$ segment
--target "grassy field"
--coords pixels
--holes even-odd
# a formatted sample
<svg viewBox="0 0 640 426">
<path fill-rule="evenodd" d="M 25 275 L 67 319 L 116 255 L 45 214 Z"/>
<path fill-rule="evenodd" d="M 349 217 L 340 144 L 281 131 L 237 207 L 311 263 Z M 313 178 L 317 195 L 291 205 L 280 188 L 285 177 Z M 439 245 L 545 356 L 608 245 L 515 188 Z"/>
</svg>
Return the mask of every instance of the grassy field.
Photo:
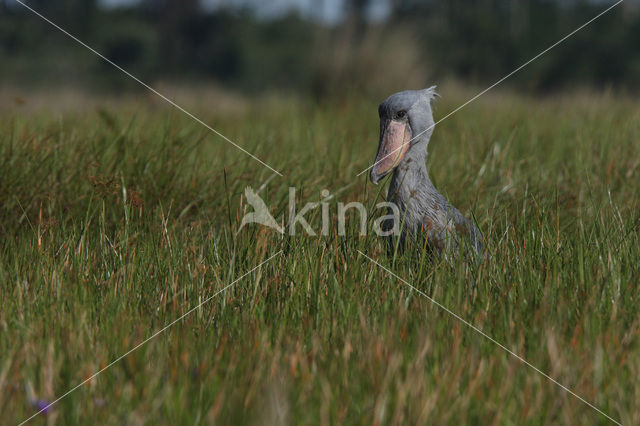
<svg viewBox="0 0 640 426">
<path fill-rule="evenodd" d="M 288 186 L 297 187 L 298 207 L 319 199 L 323 188 L 336 194 L 331 209 L 335 220 L 335 201 L 363 201 L 372 208 L 382 190 L 356 174 L 373 162 L 378 139 L 377 99 L 358 99 L 317 105 L 294 99 L 239 99 L 227 104 L 203 93 L 176 100 L 190 106 L 198 116 L 285 174 L 281 178 L 179 112 L 148 96 L 80 102 L 4 98 L 0 120 L 0 424 L 19 423 L 282 249 L 281 253 L 31 421 L 35 424 L 298 424 L 611 424 L 609 419 L 525 365 L 357 253 L 360 249 L 623 424 L 640 424 L 640 104 L 606 95 L 581 95 L 552 99 L 526 99 L 506 94 L 489 94 L 438 126 L 430 143 L 429 171 L 435 184 L 465 215 L 474 216 L 488 243 L 491 261 L 478 265 L 455 259 L 421 259 L 411 252 L 391 258 L 379 237 L 358 235 L 358 217 L 350 215 L 347 236 L 337 236 L 334 219 L 329 237 L 285 236 L 254 224 L 236 232 L 246 209 L 244 187 L 263 188 L 261 194 L 278 220 L 288 210 Z M 444 90 L 434 109 L 437 120 L 474 93 Z M 319 208 L 306 217 L 317 231 L 322 226 Z"/>
</svg>

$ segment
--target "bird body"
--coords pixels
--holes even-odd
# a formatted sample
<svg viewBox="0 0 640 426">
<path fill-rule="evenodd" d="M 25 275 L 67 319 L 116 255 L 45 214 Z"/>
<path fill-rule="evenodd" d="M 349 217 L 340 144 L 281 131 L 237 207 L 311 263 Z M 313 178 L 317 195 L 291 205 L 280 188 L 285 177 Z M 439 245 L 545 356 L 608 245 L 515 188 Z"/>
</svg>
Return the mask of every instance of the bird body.
<svg viewBox="0 0 640 426">
<path fill-rule="evenodd" d="M 426 238 L 429 249 L 439 252 L 455 249 L 465 240 L 478 255 L 482 250 L 482 237 L 476 226 L 451 205 L 435 187 L 429 178 L 426 166 L 427 148 L 434 126 L 431 108 L 431 100 L 436 96 L 435 87 L 423 90 L 399 92 L 391 96 L 379 106 L 380 124 L 380 138 L 376 160 L 370 174 L 371 181 L 376 184 L 389 173 L 393 173 L 386 200 L 396 204 L 400 212 L 399 223 L 391 223 L 386 226 L 398 226 L 404 242 L 409 237 L 413 240 Z"/>
</svg>

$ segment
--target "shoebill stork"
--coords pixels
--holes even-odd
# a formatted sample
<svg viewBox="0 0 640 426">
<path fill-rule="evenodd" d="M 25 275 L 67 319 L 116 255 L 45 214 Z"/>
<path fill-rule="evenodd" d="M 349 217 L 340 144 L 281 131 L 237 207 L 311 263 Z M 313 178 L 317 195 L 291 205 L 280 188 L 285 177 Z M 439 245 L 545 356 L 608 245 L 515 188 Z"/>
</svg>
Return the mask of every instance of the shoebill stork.
<svg viewBox="0 0 640 426">
<path fill-rule="evenodd" d="M 431 106 L 431 102 L 437 94 L 434 86 L 428 89 L 405 91 L 393 94 L 379 105 L 380 135 L 376 158 L 370 173 L 371 181 L 376 184 L 389 173 L 393 173 L 388 191 L 387 200 L 396 204 L 400 212 L 399 224 L 392 221 L 385 224 L 387 231 L 398 225 L 401 233 L 401 239 L 404 247 L 411 241 L 424 243 L 426 238 L 427 247 L 434 252 L 448 251 L 456 248 L 461 244 L 468 244 L 477 254 L 481 254 L 483 245 L 481 235 L 477 227 L 446 200 L 430 181 L 426 167 L 427 148 L 434 126 Z"/>
</svg>

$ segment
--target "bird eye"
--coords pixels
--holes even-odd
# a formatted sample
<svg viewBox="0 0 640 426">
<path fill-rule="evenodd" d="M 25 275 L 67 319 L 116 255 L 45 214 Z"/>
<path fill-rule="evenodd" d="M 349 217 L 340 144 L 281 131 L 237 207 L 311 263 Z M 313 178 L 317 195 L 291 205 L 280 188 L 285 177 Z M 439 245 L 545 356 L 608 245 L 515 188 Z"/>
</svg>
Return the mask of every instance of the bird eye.
<svg viewBox="0 0 640 426">
<path fill-rule="evenodd" d="M 394 119 L 402 119 L 406 117 L 406 111 L 402 111 L 395 112 Z"/>
</svg>

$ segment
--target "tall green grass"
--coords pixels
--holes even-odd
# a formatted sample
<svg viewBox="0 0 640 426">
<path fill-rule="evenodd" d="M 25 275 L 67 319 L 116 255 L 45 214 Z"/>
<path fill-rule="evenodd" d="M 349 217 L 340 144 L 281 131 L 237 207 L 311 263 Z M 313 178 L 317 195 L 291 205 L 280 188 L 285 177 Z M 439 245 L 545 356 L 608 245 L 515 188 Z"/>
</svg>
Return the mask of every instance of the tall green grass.
<svg viewBox="0 0 640 426">
<path fill-rule="evenodd" d="M 640 267 L 640 141 L 640 105 L 606 96 L 579 95 L 560 99 L 525 99 L 503 94 L 486 96 L 436 127 L 427 164 L 436 186 L 465 214 L 474 217 L 484 235 L 492 258 L 476 265 L 457 258 L 428 259 L 411 250 L 393 258 L 379 237 L 358 235 L 358 218 L 351 214 L 346 236 L 337 236 L 336 202 L 361 201 L 372 208 L 385 191 L 354 175 L 372 163 L 377 143 L 376 99 L 360 99 L 317 105 L 298 100 L 260 99 L 227 113 L 212 100 L 202 102 L 195 114 L 286 175 L 277 176 L 178 112 L 144 99 L 112 102 L 58 112 L 17 106 L 1 110 L 0 126 L 0 423 L 17 423 L 85 379 L 279 250 L 278 256 L 34 419 L 34 423 L 85 424 L 332 423 L 421 424 L 607 424 L 608 419 L 526 366 L 357 253 L 361 250 L 624 424 L 640 424 Z M 333 192 L 331 236 L 287 236 L 253 225 L 236 232 L 246 208 L 245 186 L 262 187 L 261 194 L 278 220 L 287 213 L 288 186 L 297 187 L 298 207 L 319 199 L 322 188 Z M 462 93 L 452 97 L 445 90 L 435 109 L 436 120 L 465 99 Z M 318 233 L 321 227 L 320 208 L 306 216 Z"/>
</svg>

